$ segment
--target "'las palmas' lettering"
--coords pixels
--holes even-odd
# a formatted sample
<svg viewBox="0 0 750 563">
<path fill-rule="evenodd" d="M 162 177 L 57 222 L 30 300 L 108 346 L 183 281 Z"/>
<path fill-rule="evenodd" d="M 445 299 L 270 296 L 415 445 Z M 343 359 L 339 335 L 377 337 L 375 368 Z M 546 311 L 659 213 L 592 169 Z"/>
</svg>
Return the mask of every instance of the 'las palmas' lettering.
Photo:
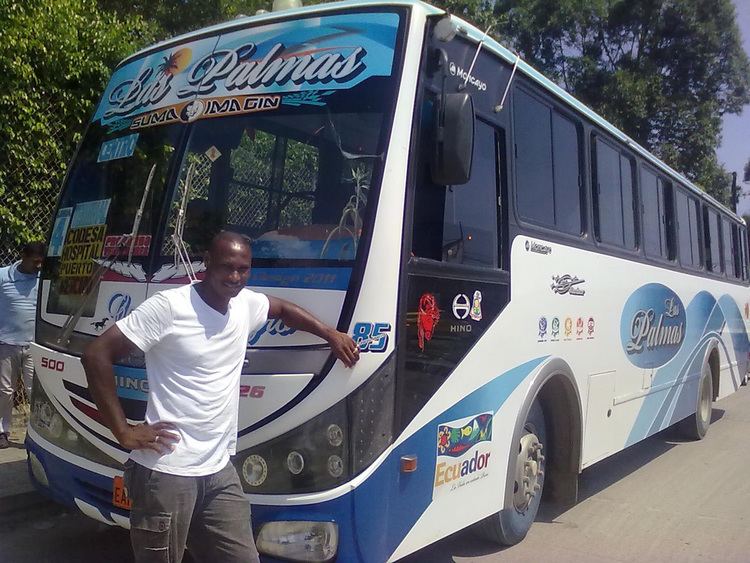
<svg viewBox="0 0 750 563">
<path fill-rule="evenodd" d="M 665 324 L 666 319 L 670 319 L 669 311 L 659 316 L 658 321 L 654 324 L 655 314 L 653 309 L 637 311 L 633 317 L 631 324 L 631 341 L 627 344 L 626 349 L 628 353 L 642 352 L 644 345 L 650 350 L 658 347 L 665 346 L 679 345 L 682 341 L 683 335 L 683 323 L 669 325 Z"/>
<path fill-rule="evenodd" d="M 298 57 L 294 55 L 282 58 L 283 44 L 279 43 L 272 47 L 264 57 L 257 61 L 245 60 L 255 53 L 256 45 L 251 43 L 232 50 L 222 50 L 209 54 L 195 66 L 187 79 L 188 86 L 178 91 L 177 95 L 182 98 L 198 94 L 209 94 L 217 88 L 217 82 L 223 80 L 227 90 L 243 89 L 276 83 L 281 86 L 291 80 L 294 84 L 326 82 L 333 80 L 337 82 L 344 82 L 353 78 L 365 68 L 362 58 L 366 55 L 365 48 L 357 47 L 345 58 L 341 53 L 329 52 L 316 56 L 309 54 Z"/>
</svg>

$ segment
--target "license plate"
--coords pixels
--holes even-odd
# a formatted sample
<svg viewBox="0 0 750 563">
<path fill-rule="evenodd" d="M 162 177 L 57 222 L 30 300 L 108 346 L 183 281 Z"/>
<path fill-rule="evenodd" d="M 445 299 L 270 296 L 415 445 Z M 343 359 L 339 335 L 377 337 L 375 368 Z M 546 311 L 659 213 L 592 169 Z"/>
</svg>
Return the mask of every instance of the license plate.
<svg viewBox="0 0 750 563">
<path fill-rule="evenodd" d="M 128 497 L 127 492 L 122 476 L 115 476 L 113 483 L 113 506 L 120 508 L 130 510 L 132 505 L 131 499 Z"/>
</svg>

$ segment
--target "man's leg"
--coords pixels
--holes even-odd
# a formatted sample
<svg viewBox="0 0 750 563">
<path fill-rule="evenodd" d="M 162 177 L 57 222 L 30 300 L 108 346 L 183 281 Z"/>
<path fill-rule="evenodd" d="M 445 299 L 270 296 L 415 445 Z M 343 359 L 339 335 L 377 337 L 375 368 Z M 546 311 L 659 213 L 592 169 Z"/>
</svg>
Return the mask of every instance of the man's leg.
<svg viewBox="0 0 750 563">
<path fill-rule="evenodd" d="M 9 434 L 11 429 L 12 419 L 12 413 L 14 389 L 19 366 L 18 361 L 19 346 L 0 344 L 0 434 Z"/>
<path fill-rule="evenodd" d="M 34 373 L 34 367 L 33 358 L 31 354 L 29 345 L 21 348 L 21 356 L 20 361 L 24 387 L 26 394 L 26 399 L 30 404 L 31 400 L 31 395 Z"/>
<path fill-rule="evenodd" d="M 197 478 L 171 475 L 148 469 L 129 460 L 126 465 L 125 484 L 133 504 L 130 515 L 130 535 L 136 563 L 181 563 L 184 553 L 189 529 L 197 497 Z"/>
<path fill-rule="evenodd" d="M 188 543 L 188 549 L 195 554 L 197 560 L 202 563 L 218 562 L 225 563 L 259 563 L 259 555 L 254 542 L 250 520 L 250 505 L 243 493 L 237 472 L 230 461 L 220 472 L 204 478 L 205 490 L 202 501 L 196 508 L 196 514 Z"/>
</svg>

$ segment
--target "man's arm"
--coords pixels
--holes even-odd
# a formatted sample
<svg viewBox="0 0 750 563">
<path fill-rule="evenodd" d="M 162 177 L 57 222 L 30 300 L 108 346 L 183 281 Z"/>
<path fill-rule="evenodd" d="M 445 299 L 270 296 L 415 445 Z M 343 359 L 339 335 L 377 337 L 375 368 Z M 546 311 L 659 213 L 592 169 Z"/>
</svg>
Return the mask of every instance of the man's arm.
<svg viewBox="0 0 750 563">
<path fill-rule="evenodd" d="M 174 443 L 179 440 L 179 435 L 168 431 L 175 428 L 172 424 L 159 422 L 153 425 L 144 424 L 133 426 L 128 424 L 116 392 L 113 364 L 117 359 L 137 350 L 136 346 L 121 332 L 117 325 L 113 325 L 106 331 L 87 346 L 81 359 L 85 372 L 91 394 L 105 423 L 120 444 L 127 449 L 151 449 L 164 455 L 174 449 Z"/>
<path fill-rule="evenodd" d="M 327 341 L 331 346 L 334 355 L 348 367 L 352 367 L 359 360 L 359 348 L 350 336 L 337 330 L 321 321 L 304 309 L 293 303 L 273 296 L 267 296 L 270 303 L 268 317 L 281 319 L 289 327 L 309 332 Z"/>
</svg>

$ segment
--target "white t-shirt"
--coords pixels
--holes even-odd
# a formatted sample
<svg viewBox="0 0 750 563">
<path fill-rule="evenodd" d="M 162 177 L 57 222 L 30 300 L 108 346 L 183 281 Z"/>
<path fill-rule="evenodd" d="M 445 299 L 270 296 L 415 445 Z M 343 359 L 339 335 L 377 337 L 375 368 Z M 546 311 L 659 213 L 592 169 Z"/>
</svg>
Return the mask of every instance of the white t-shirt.
<svg viewBox="0 0 750 563">
<path fill-rule="evenodd" d="M 148 299 L 117 324 L 122 333 L 144 352 L 149 389 L 146 423 L 169 422 L 174 424 L 181 438 L 173 452 L 163 455 L 151 450 L 133 450 L 130 458 L 147 468 L 166 473 L 185 476 L 200 476 L 215 473 L 225 466 L 236 447 L 240 376 L 249 336 L 267 321 L 269 301 L 265 295 L 244 289 L 230 301 L 227 314 L 223 315 L 204 302 L 192 285 L 188 285 L 158 293 Z"/>
</svg>

